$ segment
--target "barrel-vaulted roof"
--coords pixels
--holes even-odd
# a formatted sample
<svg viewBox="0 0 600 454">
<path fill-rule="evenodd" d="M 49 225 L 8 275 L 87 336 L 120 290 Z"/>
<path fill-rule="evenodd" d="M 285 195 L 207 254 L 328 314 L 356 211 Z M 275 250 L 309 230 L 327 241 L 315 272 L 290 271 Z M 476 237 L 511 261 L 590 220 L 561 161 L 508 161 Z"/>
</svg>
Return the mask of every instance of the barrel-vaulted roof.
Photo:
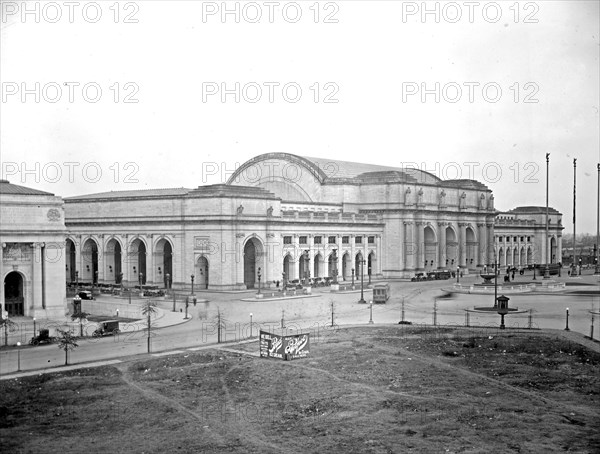
<svg viewBox="0 0 600 454">
<path fill-rule="evenodd" d="M 437 184 L 441 182 L 439 178 L 432 174 L 410 166 L 402 167 L 398 167 L 369 164 L 323 158 L 307 157 L 302 158 L 312 163 L 324 171 L 324 172 L 330 180 L 337 179 L 363 179 L 368 178 L 370 173 L 377 173 L 381 176 L 387 175 L 393 178 L 395 182 L 399 177 L 408 182 Z"/>
<path fill-rule="evenodd" d="M 357 182 L 366 182 L 375 179 L 381 182 L 392 182 L 403 181 L 409 183 L 432 184 L 438 184 L 442 182 L 439 178 L 432 174 L 413 167 L 397 167 L 353 162 L 333 159 L 309 157 L 304 157 L 288 153 L 267 153 L 255 157 L 243 163 L 229 179 L 227 184 L 232 184 L 237 181 L 244 172 L 264 161 L 275 160 L 282 160 L 299 165 L 308 170 L 320 183 Z"/>
</svg>

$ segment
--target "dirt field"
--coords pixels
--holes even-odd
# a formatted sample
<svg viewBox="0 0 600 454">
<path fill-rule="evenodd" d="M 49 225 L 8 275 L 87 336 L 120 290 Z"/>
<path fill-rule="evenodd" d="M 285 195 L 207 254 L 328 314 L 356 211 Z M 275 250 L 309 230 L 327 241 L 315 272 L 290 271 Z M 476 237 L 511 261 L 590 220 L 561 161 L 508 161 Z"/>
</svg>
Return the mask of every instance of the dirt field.
<svg viewBox="0 0 600 454">
<path fill-rule="evenodd" d="M 291 361 L 257 358 L 258 343 L 228 346 L 228 350 L 210 350 L 125 363 L 121 365 L 0 381 L 0 436 L 3 453 L 146 453 L 187 452 L 286 453 L 306 452 L 325 453 L 445 453 L 449 452 L 492 453 L 600 452 L 600 355 L 571 342 L 535 333 L 516 333 L 469 329 L 428 329 L 406 326 L 343 328 L 312 344 L 309 358 Z"/>
</svg>

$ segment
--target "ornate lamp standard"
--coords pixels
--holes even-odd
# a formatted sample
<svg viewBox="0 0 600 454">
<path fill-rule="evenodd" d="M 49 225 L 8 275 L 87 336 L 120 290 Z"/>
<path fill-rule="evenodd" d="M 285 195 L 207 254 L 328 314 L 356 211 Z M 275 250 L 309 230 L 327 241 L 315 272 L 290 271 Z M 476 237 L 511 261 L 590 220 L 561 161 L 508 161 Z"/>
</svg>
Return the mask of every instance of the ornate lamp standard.
<svg viewBox="0 0 600 454">
<path fill-rule="evenodd" d="M 194 295 L 194 283 L 195 275 L 193 274 L 190 276 L 191 280 L 191 295 L 187 298 L 186 299 L 186 304 L 185 309 L 186 307 L 185 315 L 184 319 L 188 319 L 188 306 L 191 299 L 195 307 L 196 303 L 196 299 Z"/>
<path fill-rule="evenodd" d="M 360 261 L 359 259 L 360 268 L 361 274 L 360 272 L 361 282 L 361 297 L 359 301 L 357 302 L 362 303 L 367 303 L 364 299 L 363 289 L 364 283 L 364 265 L 367 261 L 365 259 L 361 259 Z"/>
<path fill-rule="evenodd" d="M 459 282 L 460 270 L 460 266 L 457 266 L 456 276 L 457 278 L 457 285 Z"/>
<path fill-rule="evenodd" d="M 544 274 L 543 278 L 547 280 L 550 276 L 549 271 L 549 243 L 548 239 L 549 235 L 549 207 L 548 203 L 549 185 L 549 157 L 550 153 L 546 153 L 546 197 L 545 230 L 545 257 L 546 257 L 544 270 Z"/>
<path fill-rule="evenodd" d="M 354 273 L 355 269 L 353 267 L 351 270 L 352 286 L 353 290 L 354 288 Z"/>
<path fill-rule="evenodd" d="M 565 329 L 566 331 L 570 331 L 569 326 L 569 308 L 566 308 L 566 325 Z"/>
</svg>

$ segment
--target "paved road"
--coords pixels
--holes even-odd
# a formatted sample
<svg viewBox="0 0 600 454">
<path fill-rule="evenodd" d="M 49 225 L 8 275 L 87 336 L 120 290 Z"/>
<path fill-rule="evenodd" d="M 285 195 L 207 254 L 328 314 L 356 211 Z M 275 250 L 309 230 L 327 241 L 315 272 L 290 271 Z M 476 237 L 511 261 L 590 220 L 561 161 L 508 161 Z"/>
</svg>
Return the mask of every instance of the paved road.
<svg viewBox="0 0 600 454">
<path fill-rule="evenodd" d="M 238 293 L 204 293 L 200 295 L 209 301 L 189 308 L 192 319 L 186 323 L 157 329 L 152 332 L 151 351 L 156 352 L 217 343 L 217 314 L 221 313 L 223 326 L 222 341 L 239 341 L 250 337 L 250 316 L 252 312 L 252 335 L 256 336 L 259 328 L 268 329 L 280 327 L 282 323 L 288 330 L 310 330 L 313 336 L 327 336 L 331 331 L 331 303 L 333 303 L 335 325 L 367 324 L 371 315 L 369 304 L 357 304 L 360 293 L 331 293 L 317 289 L 314 297 L 280 301 L 258 300 L 252 302 L 240 301 L 252 297 L 252 292 Z M 404 308 L 405 319 L 415 323 L 433 324 L 435 303 L 436 307 L 436 324 L 465 324 L 465 309 L 481 306 L 493 305 L 493 295 L 460 295 L 450 299 L 435 299 L 442 294 L 441 288 L 449 286 L 449 281 L 412 282 L 394 281 L 392 285 L 392 298 L 384 305 L 373 305 L 373 323 L 398 323 Z M 569 329 L 589 335 L 592 316 L 588 313 L 591 308 L 600 309 L 599 295 L 589 296 L 524 294 L 511 296 L 510 305 L 533 310 L 533 327 L 563 329 L 566 323 L 566 308 L 569 307 Z M 69 362 L 74 363 L 109 359 L 147 353 L 147 334 L 145 330 L 136 329 L 114 337 L 81 340 L 79 347 L 70 353 Z M 0 350 L 0 375 L 16 371 L 19 360 L 21 371 L 64 365 L 65 354 L 54 345 L 41 346 L 4 349 Z M 497 314 L 470 314 L 470 325 L 496 325 L 500 322 Z M 582 289 L 599 289 L 598 276 L 585 276 L 581 279 L 573 279 L 568 282 L 580 284 Z M 528 326 L 528 314 L 507 316 L 507 326 Z M 172 302 L 164 301 L 159 304 L 173 321 L 182 322 L 183 314 L 171 312 Z M 18 334 L 26 342 L 31 337 L 32 327 L 26 324 Z M 600 337 L 599 316 L 595 317 L 595 339 Z M 480 282 L 477 276 L 462 278 L 463 283 Z M 517 277 L 517 283 L 531 282 L 531 276 Z M 365 299 L 369 299 L 370 291 L 365 291 Z"/>
</svg>

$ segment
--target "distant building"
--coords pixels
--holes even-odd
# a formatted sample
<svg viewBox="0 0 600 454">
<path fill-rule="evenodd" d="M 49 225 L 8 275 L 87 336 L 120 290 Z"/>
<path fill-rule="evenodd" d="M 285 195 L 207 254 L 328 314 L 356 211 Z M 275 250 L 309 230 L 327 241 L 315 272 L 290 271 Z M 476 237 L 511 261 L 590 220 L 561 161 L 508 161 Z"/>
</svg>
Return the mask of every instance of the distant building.
<svg viewBox="0 0 600 454">
<path fill-rule="evenodd" d="M 546 217 L 546 207 L 524 206 L 504 212 L 499 212 L 496 217 L 495 224 L 495 246 L 498 256 L 498 262 L 500 266 L 506 266 L 523 267 L 529 265 L 546 264 L 546 247 L 545 243 L 546 233 L 545 221 Z M 549 227 L 547 240 L 549 258 L 548 263 L 559 263 L 562 259 L 562 214 L 553 208 L 548 208 Z"/>
<path fill-rule="evenodd" d="M 64 281 L 65 265 L 64 252 L 65 230 L 63 202 L 61 198 L 49 193 L 9 183 L 7 180 L 0 180 L 0 240 L 2 248 L 0 254 L 0 274 L 3 284 L 0 288 L 0 302 L 2 306 L 2 315 L 48 318 L 59 316 L 64 316 L 66 292 Z"/>
</svg>

